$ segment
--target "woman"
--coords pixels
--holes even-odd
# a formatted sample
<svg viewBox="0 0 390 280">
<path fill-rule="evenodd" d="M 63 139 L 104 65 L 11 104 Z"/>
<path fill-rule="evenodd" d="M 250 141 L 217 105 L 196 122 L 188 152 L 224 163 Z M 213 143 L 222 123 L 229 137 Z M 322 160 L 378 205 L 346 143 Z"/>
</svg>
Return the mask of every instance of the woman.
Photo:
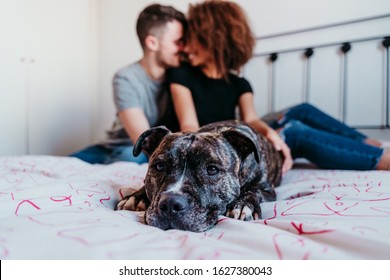
<svg viewBox="0 0 390 280">
<path fill-rule="evenodd" d="M 390 166 L 390 152 L 368 144 L 364 142 L 378 143 L 326 115 L 308 104 L 304 104 L 292 108 L 277 116 L 272 124 L 273 128 L 257 118 L 254 106 L 252 89 L 248 81 L 236 75 L 242 66 L 251 58 L 255 40 L 243 11 L 235 2 L 211 0 L 191 5 L 188 14 L 188 29 L 186 50 L 190 64 L 186 64 L 168 72 L 168 80 L 176 113 L 181 131 L 195 131 L 201 126 L 211 122 L 231 119 L 235 119 L 235 108 L 238 106 L 241 119 L 256 129 L 273 143 L 276 148 L 282 151 L 286 158 L 283 169 L 285 173 L 292 165 L 292 158 L 304 157 L 322 168 L 368 170 L 375 169 L 388 170 Z M 284 141 L 274 129 L 278 130 Z M 316 122 L 323 125 L 315 125 Z"/>
</svg>

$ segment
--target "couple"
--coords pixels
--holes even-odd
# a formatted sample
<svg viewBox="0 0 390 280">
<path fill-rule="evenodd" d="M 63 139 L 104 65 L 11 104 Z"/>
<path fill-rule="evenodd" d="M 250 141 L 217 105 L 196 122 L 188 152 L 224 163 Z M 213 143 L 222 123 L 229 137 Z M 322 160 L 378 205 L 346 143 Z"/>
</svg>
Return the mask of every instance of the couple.
<svg viewBox="0 0 390 280">
<path fill-rule="evenodd" d="M 201 126 L 207 123 L 235 118 L 235 109 L 238 105 L 241 119 L 263 134 L 286 157 L 283 169 L 284 173 L 291 168 L 293 158 L 305 158 L 321 168 L 367 170 L 388 170 L 390 166 L 390 152 L 380 148 L 380 142 L 371 139 L 325 114 L 309 104 L 302 104 L 268 116 L 261 121 L 257 116 L 254 106 L 252 89 L 248 81 L 237 75 L 242 66 L 251 58 L 255 40 L 244 12 L 235 2 L 212 0 L 191 5 L 186 19 L 182 13 L 169 6 L 154 4 L 147 7 L 140 13 L 137 23 L 137 32 L 144 54 L 141 60 L 117 72 L 113 79 L 114 99 L 117 110 L 117 119 L 108 134 L 108 139 L 103 143 L 89 147 L 72 155 L 91 163 L 109 163 L 122 160 L 142 163 L 147 162 L 146 156 L 141 154 L 137 159 L 132 156 L 133 145 L 143 131 L 157 125 L 165 125 L 172 130 L 195 131 Z M 179 54 L 184 51 L 187 55 L 188 63 L 181 63 Z M 177 117 L 178 127 L 174 125 Z"/>
</svg>

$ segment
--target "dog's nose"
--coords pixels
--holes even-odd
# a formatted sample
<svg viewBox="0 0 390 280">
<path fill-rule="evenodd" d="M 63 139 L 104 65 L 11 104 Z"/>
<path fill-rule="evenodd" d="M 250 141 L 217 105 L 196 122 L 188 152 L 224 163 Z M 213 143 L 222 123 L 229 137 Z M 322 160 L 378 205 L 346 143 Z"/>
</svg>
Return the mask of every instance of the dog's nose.
<svg viewBox="0 0 390 280">
<path fill-rule="evenodd" d="M 181 195 L 169 193 L 167 193 L 161 196 L 158 206 L 160 213 L 161 213 L 169 217 L 171 217 L 175 216 L 186 209 L 188 205 L 187 201 L 185 197 Z"/>
</svg>

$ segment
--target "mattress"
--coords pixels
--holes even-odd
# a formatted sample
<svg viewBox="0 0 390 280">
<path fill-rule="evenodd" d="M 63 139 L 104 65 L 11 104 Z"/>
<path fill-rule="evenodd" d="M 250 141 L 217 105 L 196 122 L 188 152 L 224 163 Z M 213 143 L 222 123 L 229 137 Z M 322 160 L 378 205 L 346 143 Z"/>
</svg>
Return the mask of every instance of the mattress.
<svg viewBox="0 0 390 280">
<path fill-rule="evenodd" d="M 47 156 L 18 156 L 14 157 L 0 157 L 0 260 L 28 259 L 73 260 L 86 259 L 91 260 L 108 259 L 121 260 L 125 259 L 144 260 L 159 259 L 164 260 L 249 260 L 260 259 L 275 260 L 284 259 L 291 260 L 314 259 L 330 260 L 337 259 L 390 259 L 390 171 L 347 171 L 298 168 L 292 169 L 283 177 L 282 184 L 277 189 L 277 201 L 262 204 L 263 216 L 261 220 L 246 222 L 221 216 L 216 226 L 205 232 L 198 233 L 176 230 L 165 231 L 146 225 L 143 220 L 143 212 L 115 211 L 115 206 L 123 195 L 141 187 L 148 166 L 134 163 L 119 162 L 108 165 L 91 165 L 75 158 Z"/>
</svg>

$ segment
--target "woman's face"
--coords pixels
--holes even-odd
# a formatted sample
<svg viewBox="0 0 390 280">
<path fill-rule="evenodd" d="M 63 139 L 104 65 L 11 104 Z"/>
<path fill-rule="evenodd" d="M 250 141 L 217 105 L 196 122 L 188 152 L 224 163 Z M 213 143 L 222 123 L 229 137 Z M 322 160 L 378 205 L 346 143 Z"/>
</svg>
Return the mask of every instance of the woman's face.
<svg viewBox="0 0 390 280">
<path fill-rule="evenodd" d="M 188 59 L 191 65 L 195 67 L 200 66 L 204 66 L 208 63 L 210 62 L 210 58 L 211 56 L 208 52 L 196 39 L 193 38 L 189 40 L 188 39 L 185 49 L 184 49 L 188 56 Z"/>
</svg>

